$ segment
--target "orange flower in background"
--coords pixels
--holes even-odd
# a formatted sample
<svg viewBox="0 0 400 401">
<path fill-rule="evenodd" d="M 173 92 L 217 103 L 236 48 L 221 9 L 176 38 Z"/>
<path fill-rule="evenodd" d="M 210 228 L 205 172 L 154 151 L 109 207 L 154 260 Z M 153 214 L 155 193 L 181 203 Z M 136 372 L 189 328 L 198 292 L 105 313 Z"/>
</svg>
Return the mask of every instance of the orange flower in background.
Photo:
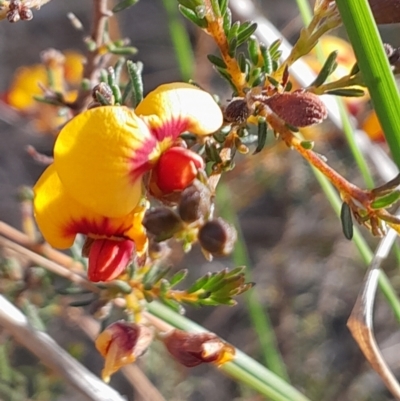
<svg viewBox="0 0 400 401">
<path fill-rule="evenodd" d="M 147 96 L 134 111 L 122 106 L 102 106 L 85 111 L 74 118 L 64 126 L 57 138 L 54 151 L 54 162 L 43 174 L 34 188 L 34 205 L 36 221 L 46 241 L 56 248 L 67 248 L 71 246 L 77 234 L 83 234 L 94 240 L 90 247 L 88 277 L 93 281 L 109 281 L 122 273 L 135 255 L 142 256 L 147 248 L 147 239 L 141 222 L 148 204 L 142 200 L 146 195 L 142 180 L 144 174 L 154 169 L 161 177 L 159 184 L 168 190 L 182 190 L 192 183 L 199 169 L 204 166 L 202 158 L 187 149 L 172 147 L 180 134 L 188 130 L 199 135 L 211 134 L 222 125 L 222 113 L 212 96 L 192 85 L 181 83 L 174 83 L 161 86 Z M 177 157 L 178 170 L 174 163 L 174 158 L 170 154 Z"/>
<path fill-rule="evenodd" d="M 38 64 L 22 67 L 17 70 L 14 76 L 8 91 L 4 96 L 4 101 L 12 107 L 25 114 L 28 114 L 33 117 L 34 126 L 38 132 L 48 132 L 53 131 L 58 127 L 67 121 L 70 117 L 68 113 L 61 116 L 59 113 L 59 108 L 49 104 L 41 103 L 35 100 L 35 96 L 43 96 L 43 88 L 48 88 L 53 91 L 62 95 L 65 101 L 72 102 L 76 99 L 77 93 L 76 89 L 80 83 L 82 79 L 84 57 L 79 53 L 71 51 L 67 51 L 63 54 L 55 50 L 51 49 L 44 52 L 42 56 L 43 64 Z"/>
</svg>

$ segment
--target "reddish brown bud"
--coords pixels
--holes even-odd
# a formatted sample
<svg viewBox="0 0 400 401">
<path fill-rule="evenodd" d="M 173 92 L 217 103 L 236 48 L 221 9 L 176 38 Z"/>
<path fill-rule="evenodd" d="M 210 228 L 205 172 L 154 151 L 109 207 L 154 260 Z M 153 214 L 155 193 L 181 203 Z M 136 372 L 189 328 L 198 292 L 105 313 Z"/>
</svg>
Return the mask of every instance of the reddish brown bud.
<svg viewBox="0 0 400 401">
<path fill-rule="evenodd" d="M 297 90 L 297 91 L 278 94 L 265 99 L 263 102 L 277 115 L 288 124 L 297 127 L 305 127 L 320 123 L 327 117 L 328 113 L 324 104 L 318 96 L 312 93 L 302 90 Z"/>
<path fill-rule="evenodd" d="M 105 365 L 102 373 L 102 377 L 105 382 L 109 382 L 111 375 L 116 372 L 122 367 L 133 362 L 145 352 L 153 339 L 153 334 L 152 330 L 145 326 L 129 323 L 122 320 L 114 323 L 107 327 L 97 338 L 95 342 L 96 348 L 105 359 Z"/>
<path fill-rule="evenodd" d="M 203 363 L 213 363 L 219 366 L 234 359 L 235 353 L 235 348 L 223 341 L 213 333 L 189 333 L 179 330 L 171 330 L 162 339 L 170 354 L 180 363 L 187 367 L 193 367 Z"/>
<path fill-rule="evenodd" d="M 6 15 L 7 20 L 12 23 L 17 22 L 20 20 L 20 15 L 18 9 L 14 10 L 9 9 L 11 10 L 7 12 Z"/>
<path fill-rule="evenodd" d="M 33 16 L 32 10 L 25 6 L 22 6 L 19 12 L 21 20 L 29 21 L 30 20 L 34 17 Z"/>
<path fill-rule="evenodd" d="M 215 256 L 223 256 L 228 254 L 232 252 L 237 236 L 235 228 L 226 222 L 221 218 L 217 218 L 217 219 L 209 221 L 203 225 L 199 231 L 198 235 L 198 239 L 202 248 L 207 252 Z"/>
<path fill-rule="evenodd" d="M 146 212 L 142 225 L 146 228 L 147 232 L 155 237 L 156 241 L 162 241 L 172 237 L 172 236 L 182 228 L 182 222 L 179 216 L 172 210 L 166 207 L 157 207 L 159 208 L 154 208 Z"/>
<path fill-rule="evenodd" d="M 234 98 L 226 107 L 224 111 L 224 117 L 225 121 L 232 123 L 241 124 L 245 122 L 249 116 L 250 112 L 246 101 L 242 98 Z"/>
<path fill-rule="evenodd" d="M 180 203 L 178 208 L 179 214 L 182 220 L 189 223 L 193 222 L 205 217 L 209 214 L 211 205 L 211 193 L 207 186 L 202 183 L 198 180 L 195 180 L 192 185 L 187 188 L 182 192 L 181 197 Z"/>
</svg>

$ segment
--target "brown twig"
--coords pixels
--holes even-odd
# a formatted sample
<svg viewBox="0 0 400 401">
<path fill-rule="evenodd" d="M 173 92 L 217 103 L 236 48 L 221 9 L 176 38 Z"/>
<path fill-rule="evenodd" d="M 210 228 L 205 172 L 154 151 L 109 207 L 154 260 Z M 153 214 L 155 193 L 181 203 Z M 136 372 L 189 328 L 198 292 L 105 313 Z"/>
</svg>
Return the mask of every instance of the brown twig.
<svg viewBox="0 0 400 401">
<path fill-rule="evenodd" d="M 0 325 L 6 329 L 15 339 L 34 354 L 44 363 L 61 376 L 89 401 L 123 401 L 124 399 L 114 390 L 103 382 L 84 367 L 63 349 L 50 337 L 45 333 L 35 329 L 30 325 L 26 317 L 13 305 L 2 296 L 0 296 Z"/>
<path fill-rule="evenodd" d="M 44 243 L 38 243 L 34 241 L 27 235 L 5 223 L 0 220 L 0 235 L 4 236 L 30 250 L 40 255 L 44 256 L 44 260 L 49 259 L 72 270 L 82 272 L 84 269 L 83 265 L 79 262 L 60 252 L 55 250 Z"/>
<path fill-rule="evenodd" d="M 108 18 L 113 14 L 107 7 L 108 0 L 93 0 L 93 16 L 92 29 L 90 39 L 94 44 L 96 48 L 88 53 L 86 62 L 84 67 L 83 78 L 89 80 L 92 87 L 96 84 L 96 76 L 98 71 L 101 66 L 104 57 L 101 53 L 101 48 L 104 42 L 104 35 Z M 85 105 L 90 94 L 90 91 L 86 90 L 81 90 L 77 99 L 71 107 L 80 112 Z"/>
</svg>

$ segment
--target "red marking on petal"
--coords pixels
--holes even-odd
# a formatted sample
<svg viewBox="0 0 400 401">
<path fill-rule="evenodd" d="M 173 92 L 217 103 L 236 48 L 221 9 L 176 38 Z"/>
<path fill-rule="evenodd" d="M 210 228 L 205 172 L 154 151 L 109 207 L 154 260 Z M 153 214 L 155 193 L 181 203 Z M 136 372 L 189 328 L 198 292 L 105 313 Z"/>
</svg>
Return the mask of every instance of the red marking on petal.
<svg viewBox="0 0 400 401">
<path fill-rule="evenodd" d="M 130 161 L 130 172 L 129 174 L 132 180 L 132 181 L 136 181 L 153 167 L 153 162 L 150 161 L 149 158 L 152 153 L 156 148 L 158 144 L 157 138 L 151 138 L 141 144 L 140 148 L 133 151 L 133 155 Z"/>
<path fill-rule="evenodd" d="M 89 254 L 88 273 L 88 279 L 93 282 L 106 281 L 111 281 L 123 273 L 131 260 L 135 249 L 134 241 L 128 240 L 117 241 L 108 239 L 96 239 L 91 246 Z"/>
<path fill-rule="evenodd" d="M 91 219 L 83 217 L 79 220 L 72 221 L 65 227 L 64 232 L 66 236 L 76 235 L 78 233 L 86 235 L 90 235 L 106 237 L 123 237 L 125 232 L 130 229 L 133 223 L 132 221 L 127 220 L 123 222 L 118 226 L 116 226 L 114 221 L 113 225 L 111 221 L 108 217 L 102 217 L 99 219 Z"/>
<path fill-rule="evenodd" d="M 178 138 L 183 132 L 187 131 L 190 124 L 189 118 L 180 118 L 162 119 L 162 125 L 158 127 L 149 127 L 152 133 L 159 142 L 163 141 L 164 139 L 171 138 L 174 140 Z"/>
</svg>

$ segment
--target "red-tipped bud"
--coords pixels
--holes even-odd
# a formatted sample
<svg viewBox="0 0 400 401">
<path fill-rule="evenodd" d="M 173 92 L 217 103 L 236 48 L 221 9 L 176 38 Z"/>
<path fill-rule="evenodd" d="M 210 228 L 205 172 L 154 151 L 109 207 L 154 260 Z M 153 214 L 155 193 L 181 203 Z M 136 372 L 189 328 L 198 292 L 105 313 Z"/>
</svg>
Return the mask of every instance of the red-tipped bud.
<svg viewBox="0 0 400 401">
<path fill-rule="evenodd" d="M 163 194 L 168 194 L 177 191 L 182 191 L 192 183 L 196 177 L 199 169 L 204 169 L 204 161 L 199 155 L 192 151 L 181 147 L 172 147 L 162 154 L 153 172 L 155 184 Z"/>
<path fill-rule="evenodd" d="M 105 281 L 110 281 L 122 274 L 132 259 L 135 248 L 135 245 L 133 241 L 128 239 L 124 240 L 99 239 L 95 239 L 91 245 L 89 250 L 88 277 L 89 280 L 94 282 Z"/>
</svg>

